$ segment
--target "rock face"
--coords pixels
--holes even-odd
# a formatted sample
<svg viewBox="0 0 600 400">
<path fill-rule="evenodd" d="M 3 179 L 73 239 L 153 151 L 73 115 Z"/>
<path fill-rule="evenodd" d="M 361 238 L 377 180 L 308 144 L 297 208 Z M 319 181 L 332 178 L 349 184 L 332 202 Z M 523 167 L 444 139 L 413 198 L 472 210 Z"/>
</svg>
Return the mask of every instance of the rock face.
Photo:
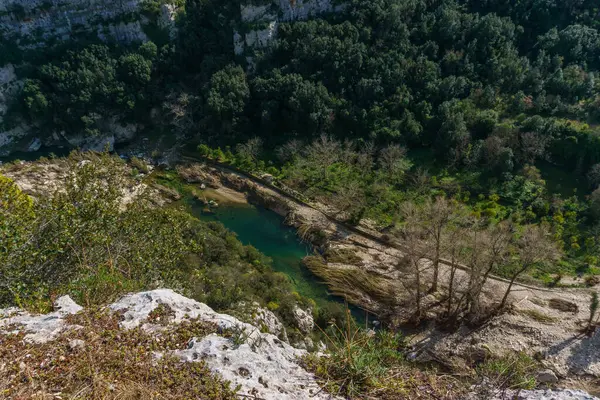
<svg viewBox="0 0 600 400">
<path fill-rule="evenodd" d="M 260 303 L 254 302 L 249 306 L 242 302 L 238 305 L 240 309 L 246 310 L 243 312 L 250 316 L 253 325 L 259 328 L 263 332 L 270 333 L 287 342 L 288 341 L 287 334 L 284 326 L 276 315 L 271 311 L 265 308 L 260 307 Z"/>
<path fill-rule="evenodd" d="M 206 305 L 184 297 L 170 290 L 163 289 L 129 295 L 108 307 L 113 310 L 123 313 L 122 327 L 127 328 L 141 326 L 145 329 L 154 329 L 146 321 L 150 313 L 161 304 L 170 308 L 174 312 L 172 322 L 176 323 L 188 318 L 197 318 L 217 324 L 220 333 L 229 332 L 231 338 L 214 334 L 201 338 L 193 338 L 188 345 L 188 349 L 172 353 L 187 362 L 204 360 L 210 368 L 232 382 L 233 386 L 241 385 L 241 394 L 251 397 L 278 400 L 330 399 L 334 397 L 321 392 L 314 376 L 298 365 L 297 358 L 306 353 L 291 346 L 269 333 L 261 333 L 258 328 L 225 314 L 218 314 Z"/>
<path fill-rule="evenodd" d="M 186 362 L 205 361 L 210 369 L 231 381 L 233 387 L 240 385 L 240 394 L 246 397 L 273 400 L 303 400 L 311 398 L 321 400 L 338 398 L 322 392 L 314 376 L 299 365 L 297 359 L 307 352 L 295 348 L 268 333 L 261 333 L 257 327 L 243 322 L 229 315 L 217 313 L 206 305 L 180 295 L 171 290 L 161 289 L 127 295 L 107 308 L 122 315 L 121 328 L 128 329 L 138 327 L 153 332 L 162 327 L 148 322 L 149 315 L 160 305 L 169 309 L 169 323 L 176 324 L 188 319 L 198 319 L 215 324 L 218 328 L 218 334 L 212 334 L 202 338 L 190 338 L 187 349 L 174 351 L 170 353 Z M 0 332 L 23 330 L 27 332 L 25 339 L 35 343 L 44 343 L 52 340 L 69 328 L 77 328 L 67 325 L 64 320 L 65 316 L 76 313 L 82 310 L 71 298 L 65 296 L 58 299 L 55 305 L 56 311 L 45 315 L 33 315 L 15 308 L 0 310 Z M 68 345 L 74 348 L 82 347 L 81 341 L 71 340 Z M 160 358 L 166 354 L 156 354 Z"/>
<path fill-rule="evenodd" d="M 299 330 L 304 333 L 309 333 L 313 330 L 314 326 L 314 321 L 311 313 L 296 306 L 293 311 L 294 316 L 296 324 Z"/>
<path fill-rule="evenodd" d="M 128 0 L 117 2 L 106 0 L 9 0 L 0 2 L 0 32 L 7 38 L 15 39 L 19 41 L 27 40 L 27 47 L 38 47 L 49 39 L 68 40 L 75 35 L 83 33 L 96 32 L 99 38 L 106 40 L 113 39 L 123 43 L 128 43 L 147 40 L 139 21 L 139 0 Z"/>
<path fill-rule="evenodd" d="M 30 313 L 14 308 L 0 310 L 0 332 L 8 330 L 12 332 L 19 331 L 26 331 L 25 340 L 34 343 L 44 343 L 52 340 L 64 331 L 68 326 L 63 319 L 68 315 L 75 314 L 84 309 L 75 303 L 69 296 L 64 296 L 57 299 L 54 305 L 55 311 L 51 313 L 43 315 L 31 315 Z"/>
<path fill-rule="evenodd" d="M 235 54 L 240 55 L 247 54 L 249 63 L 252 64 L 252 55 L 254 50 L 270 46 L 277 36 L 278 26 L 280 22 L 287 22 L 312 18 L 325 13 L 338 12 L 343 11 L 344 5 L 334 5 L 333 0 L 298 0 L 294 1 L 286 0 L 274 0 L 272 3 L 259 5 L 240 5 L 241 20 L 245 25 L 250 27 L 246 32 L 242 33 L 235 31 L 233 37 Z"/>
</svg>

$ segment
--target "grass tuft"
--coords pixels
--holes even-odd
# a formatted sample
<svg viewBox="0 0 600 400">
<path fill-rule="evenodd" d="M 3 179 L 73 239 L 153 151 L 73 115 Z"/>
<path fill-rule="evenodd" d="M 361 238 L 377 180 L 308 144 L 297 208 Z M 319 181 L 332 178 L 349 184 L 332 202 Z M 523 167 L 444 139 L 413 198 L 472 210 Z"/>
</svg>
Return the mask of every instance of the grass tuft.
<svg viewBox="0 0 600 400">
<path fill-rule="evenodd" d="M 451 378 L 438 375 L 433 371 L 420 370 L 413 364 L 406 361 L 402 352 L 406 344 L 402 335 L 383 330 L 375 332 L 359 328 L 351 319 L 347 310 L 346 324 L 341 326 L 333 325 L 323 333 L 329 341 L 328 354 L 323 357 L 308 354 L 303 361 L 308 370 L 313 371 L 326 391 L 330 393 L 352 399 L 427 399 L 431 398 L 442 399 L 460 398 L 463 387 L 459 382 Z"/>
<path fill-rule="evenodd" d="M 520 352 L 518 353 L 512 353 L 502 356 L 490 356 L 481 364 L 476 369 L 479 376 L 483 378 L 487 385 L 496 389 L 531 389 L 535 388 L 536 384 L 535 374 L 539 366 L 536 361 L 524 353 Z"/>
<path fill-rule="evenodd" d="M 529 317 L 534 320 L 542 323 L 546 323 L 548 324 L 556 322 L 557 319 L 541 312 L 533 309 L 528 309 L 526 310 L 520 310 L 519 312 L 524 315 Z"/>
</svg>

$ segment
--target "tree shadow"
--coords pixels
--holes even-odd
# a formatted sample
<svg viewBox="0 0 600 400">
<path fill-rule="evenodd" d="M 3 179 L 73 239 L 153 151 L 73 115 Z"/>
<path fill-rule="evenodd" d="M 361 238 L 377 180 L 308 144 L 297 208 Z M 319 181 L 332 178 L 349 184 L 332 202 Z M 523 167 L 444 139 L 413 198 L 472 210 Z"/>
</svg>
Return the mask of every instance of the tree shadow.
<svg viewBox="0 0 600 400">
<path fill-rule="evenodd" d="M 567 362 L 571 370 L 578 373 L 592 373 L 588 370 L 596 364 L 600 364 L 600 333 L 597 328 L 591 335 L 580 335 L 571 339 L 571 343 L 580 338 L 581 340 L 573 346 Z M 567 345 L 563 346 L 561 350 L 563 350 L 570 346 Z M 600 365 L 598 365 L 598 369 L 600 370 Z"/>
</svg>

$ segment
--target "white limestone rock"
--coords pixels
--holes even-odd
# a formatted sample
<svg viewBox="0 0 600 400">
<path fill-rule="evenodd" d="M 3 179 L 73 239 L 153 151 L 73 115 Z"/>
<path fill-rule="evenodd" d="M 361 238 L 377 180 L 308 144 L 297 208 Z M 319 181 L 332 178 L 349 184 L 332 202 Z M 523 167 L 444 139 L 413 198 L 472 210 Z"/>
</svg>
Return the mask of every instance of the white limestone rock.
<svg viewBox="0 0 600 400">
<path fill-rule="evenodd" d="M 598 397 L 593 396 L 588 393 L 581 390 L 561 389 L 548 389 L 544 390 L 522 390 L 518 391 L 514 390 L 509 390 L 504 393 L 500 393 L 490 399 L 491 400 L 505 400 L 509 399 L 514 400 L 600 400 Z"/>
<path fill-rule="evenodd" d="M 54 306 L 55 311 L 51 313 L 42 315 L 33 315 L 20 309 L 12 308 L 0 310 L 0 332 L 6 332 L 5 328 L 10 329 L 10 332 L 15 333 L 22 331 L 26 333 L 24 340 L 33 343 L 45 343 L 53 340 L 69 327 L 64 320 L 66 316 L 78 313 L 83 308 L 75 303 L 69 296 L 62 296 L 55 301 Z"/>
<path fill-rule="evenodd" d="M 270 334 L 261 334 L 261 340 L 252 345 L 247 343 L 236 345 L 229 339 L 213 334 L 198 340 L 191 340 L 188 349 L 172 353 L 185 361 L 195 361 L 204 360 L 212 371 L 216 372 L 228 380 L 232 382 L 232 386 L 241 385 L 241 394 L 251 397 L 278 400 L 332 399 L 337 397 L 322 392 L 313 375 L 309 373 L 297 364 L 297 358 L 306 352 L 294 348 Z"/>
<path fill-rule="evenodd" d="M 112 311 L 118 312 L 123 316 L 120 324 L 123 329 L 130 329 L 138 327 L 152 332 L 162 328 L 147 321 L 150 313 L 162 304 L 170 309 L 169 324 L 175 324 L 188 319 L 198 318 L 203 321 L 216 324 L 219 332 L 229 334 L 224 336 L 212 334 L 202 338 L 190 338 L 187 349 L 168 352 L 186 362 L 205 361 L 210 369 L 232 383 L 233 387 L 240 386 L 240 394 L 250 397 L 274 400 L 303 400 L 311 398 L 316 400 L 339 399 L 322 391 L 314 376 L 299 365 L 298 358 L 307 353 L 293 347 L 269 333 L 262 333 L 255 326 L 243 322 L 229 315 L 217 313 L 206 305 L 180 295 L 169 289 L 159 289 L 125 296 L 108 307 Z M 76 304 L 67 296 L 62 296 L 55 304 L 56 311 L 50 314 L 34 316 L 15 308 L 0 310 L 0 329 L 9 327 L 27 332 L 26 340 L 38 343 L 44 343 L 55 338 L 68 327 L 64 321 L 64 316 L 79 312 L 82 308 Z M 78 340 L 70 340 L 69 347 L 75 354 L 85 346 L 85 342 Z M 166 354 L 157 353 L 158 358 Z"/>
<path fill-rule="evenodd" d="M 21 48 L 33 48 L 42 47 L 46 41 L 51 39 L 70 40 L 72 35 L 77 35 L 83 32 L 96 32 L 102 40 L 115 40 L 125 43 L 147 40 L 140 23 L 143 18 L 139 12 L 141 0 L 125 0 L 117 2 L 110 0 L 2 0 L 0 4 L 0 30 L 10 34 L 14 38 L 25 38 L 27 43 Z M 137 20 L 131 21 L 132 16 Z"/>
<path fill-rule="evenodd" d="M 313 17 L 323 13 L 334 11 L 334 6 L 331 0 L 298 0 L 294 1 L 284 0 L 279 0 L 279 6 L 282 13 L 281 20 L 285 21 L 304 20 L 308 19 L 309 17 Z"/>
<path fill-rule="evenodd" d="M 28 146 L 27 149 L 28 152 L 33 152 L 37 151 L 41 148 L 42 144 L 41 139 L 40 139 L 36 137 L 36 138 L 33 139 Z"/>
<path fill-rule="evenodd" d="M 277 15 L 272 10 L 273 7 L 270 5 L 258 5 L 260 6 L 242 4 L 240 7 L 241 17 L 242 22 L 257 22 L 272 21 L 276 19 Z"/>
<path fill-rule="evenodd" d="M 108 148 L 109 151 L 113 151 L 115 142 L 116 142 L 114 134 L 106 134 L 102 135 L 95 136 L 83 135 L 71 135 L 67 136 L 63 135 L 64 139 L 69 143 L 69 145 L 75 148 L 79 148 L 83 151 L 94 151 L 101 152 Z"/>
<path fill-rule="evenodd" d="M 169 36 L 171 40 L 175 39 L 177 35 L 176 18 L 178 11 L 177 6 L 172 4 L 162 4 L 160 10 L 160 15 L 158 21 L 158 25 L 169 32 Z"/>
<path fill-rule="evenodd" d="M 97 29 L 97 34 L 100 39 L 104 41 L 109 41 L 110 39 L 114 39 L 120 43 L 130 44 L 136 42 L 143 42 L 148 41 L 148 39 L 142 28 L 140 21 L 134 21 L 132 22 L 121 22 L 117 24 L 112 24 L 107 27 L 99 26 Z"/>
<path fill-rule="evenodd" d="M 153 329 L 145 322 L 152 311 L 161 304 L 167 306 L 174 312 L 173 323 L 178 323 L 184 320 L 189 319 L 199 318 L 204 321 L 216 324 L 220 332 L 231 330 L 242 331 L 249 341 L 252 341 L 260 335 L 260 331 L 252 325 L 243 322 L 229 315 L 217 313 L 207 305 L 185 297 L 176 293 L 169 289 L 160 289 L 151 291 L 138 293 L 126 296 L 108 307 L 114 311 L 119 311 L 123 313 L 123 320 L 120 325 L 124 328 L 129 329 L 139 326 L 144 328 Z"/>
<path fill-rule="evenodd" d="M 286 21 L 305 20 L 324 13 L 337 12 L 341 12 L 345 4 L 335 5 L 333 0 L 297 0 L 293 1 L 287 0 L 274 1 L 272 4 L 264 5 L 241 5 L 240 10 L 242 22 L 249 24 L 258 23 L 262 25 L 267 24 L 267 28 L 250 30 L 242 36 L 238 31 L 234 31 L 233 39 L 235 55 L 240 55 L 258 48 L 266 48 L 270 46 L 277 37 L 279 21 Z M 249 71 L 253 71 L 253 58 L 248 59 L 248 67 Z"/>
<path fill-rule="evenodd" d="M 312 314 L 309 310 L 304 310 L 297 306 L 293 310 L 294 319 L 297 326 L 300 331 L 304 333 L 309 333 L 313 331 L 314 325 L 314 320 Z"/>
<path fill-rule="evenodd" d="M 169 307 L 174 314 L 171 323 L 177 323 L 189 318 L 196 318 L 217 324 L 220 332 L 229 331 L 233 337 L 225 337 L 214 334 L 200 339 L 196 338 L 189 341 L 188 349 L 171 352 L 172 354 L 188 362 L 204 360 L 211 370 L 231 381 L 234 387 L 240 385 L 242 394 L 266 399 L 297 400 L 312 398 L 322 400 L 336 398 L 322 392 L 314 376 L 299 366 L 296 359 L 306 353 L 291 346 L 269 333 L 262 333 L 254 326 L 243 322 L 229 315 L 217 313 L 206 305 L 180 295 L 168 289 L 160 289 L 126 296 L 109 307 L 114 311 L 122 312 L 123 318 L 121 325 L 125 328 L 132 328 L 140 326 L 144 329 L 151 330 L 155 328 L 146 322 L 149 314 L 161 304 Z"/>
<path fill-rule="evenodd" d="M 0 123 L 2 122 L 4 116 L 8 110 L 9 106 L 23 85 L 23 81 L 19 80 L 17 77 L 14 65 L 8 64 L 0 68 Z"/>
<path fill-rule="evenodd" d="M 14 147 L 17 142 L 31 134 L 32 126 L 28 124 L 23 121 L 12 128 L 4 131 L 0 131 L 0 156 L 4 156 L 10 154 Z"/>
<path fill-rule="evenodd" d="M 239 303 L 237 308 L 241 310 L 244 314 L 249 316 L 253 325 L 259 328 L 263 332 L 270 333 L 287 342 L 288 341 L 287 334 L 284 326 L 276 315 L 271 311 L 265 308 L 260 307 L 260 303 L 254 302 L 248 306 L 245 302 Z"/>
<path fill-rule="evenodd" d="M 277 21 L 271 21 L 266 29 L 258 30 L 248 32 L 245 36 L 245 45 L 251 48 L 263 48 L 268 47 L 271 43 L 276 37 L 278 28 L 278 24 Z"/>
</svg>

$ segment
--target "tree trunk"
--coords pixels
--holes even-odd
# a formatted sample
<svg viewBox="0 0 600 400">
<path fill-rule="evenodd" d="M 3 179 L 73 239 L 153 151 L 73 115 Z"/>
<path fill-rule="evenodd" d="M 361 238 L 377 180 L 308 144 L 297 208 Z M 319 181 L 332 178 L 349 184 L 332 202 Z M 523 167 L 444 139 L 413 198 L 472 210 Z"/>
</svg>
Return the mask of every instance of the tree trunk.
<svg viewBox="0 0 600 400">
<path fill-rule="evenodd" d="M 417 259 L 414 263 L 415 268 L 416 288 L 416 307 L 417 305 L 416 314 L 419 321 L 421 317 L 421 283 L 419 265 L 419 260 Z"/>
<path fill-rule="evenodd" d="M 511 279 L 508 287 L 500 304 L 499 309 L 503 309 L 505 306 L 509 295 L 511 291 L 513 285 L 520 272 L 516 274 L 511 278 Z"/>
<path fill-rule="evenodd" d="M 454 281 L 456 270 L 456 268 L 453 263 L 451 267 L 451 272 L 448 290 L 448 299 L 447 312 L 447 316 L 451 316 L 451 310 L 453 298 L 454 286 Z"/>
<path fill-rule="evenodd" d="M 432 293 L 436 292 L 438 287 L 439 269 L 440 252 L 440 248 L 439 239 L 436 244 L 435 258 L 433 264 L 434 271 L 433 272 L 433 278 L 432 285 L 430 289 L 431 294 Z"/>
<path fill-rule="evenodd" d="M 439 246 L 438 246 L 435 251 L 435 259 L 433 262 L 433 282 L 431 282 L 431 287 L 430 292 L 433 293 L 437 292 L 437 282 L 439 278 L 440 270 L 440 253 Z"/>
</svg>

